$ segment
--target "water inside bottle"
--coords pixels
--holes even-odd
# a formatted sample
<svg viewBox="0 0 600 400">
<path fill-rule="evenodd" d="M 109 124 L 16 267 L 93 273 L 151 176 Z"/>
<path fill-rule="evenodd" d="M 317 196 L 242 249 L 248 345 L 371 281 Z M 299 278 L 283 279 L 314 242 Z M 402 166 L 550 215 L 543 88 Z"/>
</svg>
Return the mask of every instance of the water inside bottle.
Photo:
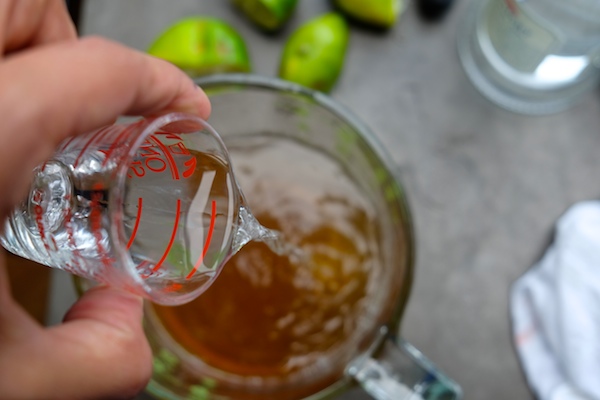
<svg viewBox="0 0 600 400">
<path fill-rule="evenodd" d="M 109 141 L 92 147 L 91 142 L 68 146 L 52 160 L 37 168 L 28 198 L 15 210 L 6 227 L 1 244 L 14 253 L 44 264 L 90 278 L 108 282 L 107 275 L 116 261 L 115 240 L 119 241 L 119 248 L 125 246 L 137 273 L 151 289 L 192 291 L 216 276 L 220 266 L 249 241 L 263 241 L 276 253 L 294 252 L 279 233 L 261 226 L 248 208 L 233 176 L 227 155 L 224 151 L 211 153 L 198 150 L 205 142 L 198 144 L 196 136 L 159 132 L 145 139 L 128 166 L 123 194 L 119 188 L 116 163 L 123 156 L 114 156 L 117 151 L 126 152 L 128 148 Z M 121 226 L 125 237 L 115 238 L 114 231 L 120 231 Z M 122 224 L 116 223 L 115 216 L 122 218 Z"/>
<path fill-rule="evenodd" d="M 128 242 L 127 246 L 140 274 L 149 284 L 161 285 L 166 282 L 180 284 L 191 280 L 203 284 L 216 273 L 225 261 L 250 241 L 264 242 L 277 254 L 299 255 L 299 251 L 285 241 L 280 233 L 262 226 L 248 207 L 232 173 L 228 157 L 189 149 L 166 153 L 168 157 L 156 157 L 158 147 L 168 148 L 173 146 L 166 137 L 157 135 L 148 139 L 148 145 L 143 145 L 129 168 L 124 205 L 124 226 Z M 179 150 L 184 148 L 180 142 L 176 142 Z"/>
</svg>

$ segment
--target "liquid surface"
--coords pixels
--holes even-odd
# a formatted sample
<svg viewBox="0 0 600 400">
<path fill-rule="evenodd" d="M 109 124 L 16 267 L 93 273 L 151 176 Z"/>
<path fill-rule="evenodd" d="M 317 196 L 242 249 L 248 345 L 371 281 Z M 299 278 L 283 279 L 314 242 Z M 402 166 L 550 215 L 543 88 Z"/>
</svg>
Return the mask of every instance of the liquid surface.
<svg viewBox="0 0 600 400">
<path fill-rule="evenodd" d="M 193 302 L 177 307 L 154 306 L 155 312 L 173 338 L 187 350 L 211 366 L 240 376 L 283 377 L 293 374 L 316 374 L 333 371 L 340 372 L 346 360 L 337 361 L 333 354 L 339 351 L 355 352 L 359 341 L 372 326 L 364 311 L 380 266 L 375 237 L 375 212 L 340 166 L 324 155 L 290 140 L 265 136 L 255 136 L 227 142 L 237 178 L 253 213 L 264 226 L 281 231 L 288 241 L 302 249 L 304 256 L 297 259 L 277 255 L 263 243 L 251 242 L 241 249 L 225 266 L 218 278 L 206 292 Z"/>
</svg>

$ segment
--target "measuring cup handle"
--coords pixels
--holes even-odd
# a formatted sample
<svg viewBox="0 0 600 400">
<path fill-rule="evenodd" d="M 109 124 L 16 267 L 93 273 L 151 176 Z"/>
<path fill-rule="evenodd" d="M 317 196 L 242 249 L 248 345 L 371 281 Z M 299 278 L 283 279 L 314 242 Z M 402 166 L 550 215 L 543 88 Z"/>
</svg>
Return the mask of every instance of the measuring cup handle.
<svg viewBox="0 0 600 400">
<path fill-rule="evenodd" d="M 382 345 L 380 350 L 375 356 L 358 359 L 348 368 L 348 372 L 362 387 L 370 395 L 377 400 L 457 400 L 462 399 L 462 391 L 460 386 L 437 369 L 434 364 L 430 361 L 417 349 L 409 343 L 402 339 L 389 334 Z"/>
</svg>

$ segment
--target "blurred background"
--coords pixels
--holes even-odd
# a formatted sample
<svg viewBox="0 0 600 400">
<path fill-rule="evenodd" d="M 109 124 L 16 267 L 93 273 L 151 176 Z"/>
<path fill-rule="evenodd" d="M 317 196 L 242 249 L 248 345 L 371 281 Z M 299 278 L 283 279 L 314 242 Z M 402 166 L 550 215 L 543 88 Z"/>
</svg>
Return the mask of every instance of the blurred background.
<svg viewBox="0 0 600 400">
<path fill-rule="evenodd" d="M 413 213 L 417 246 L 416 276 L 409 304 L 402 322 L 401 334 L 462 386 L 466 399 L 532 399 L 512 345 L 508 307 L 510 284 L 536 262 L 551 239 L 554 221 L 574 202 L 597 198 L 600 193 L 597 177 L 600 170 L 600 89 L 596 88 L 572 109 L 549 116 L 522 116 L 500 109 L 480 95 L 468 80 L 459 63 L 456 48 L 456 35 L 469 1 L 456 0 L 445 16 L 433 22 L 423 18 L 413 0 L 390 30 L 376 31 L 352 23 L 348 50 L 340 78 L 330 94 L 364 121 L 389 150 L 403 181 Z M 301 0 L 291 18 L 279 33 L 268 35 L 255 28 L 230 2 L 222 0 L 126 0 L 69 2 L 81 35 L 101 35 L 144 51 L 165 28 L 182 17 L 200 15 L 218 17 L 235 27 L 247 43 L 253 73 L 276 77 L 283 46 L 291 33 L 305 21 L 331 9 L 327 1 Z M 58 322 L 75 297 L 69 276 L 12 258 L 11 276 L 17 287 L 13 290 L 37 318 L 50 325 Z M 346 399 L 366 399 L 365 394 L 349 393 Z"/>
</svg>

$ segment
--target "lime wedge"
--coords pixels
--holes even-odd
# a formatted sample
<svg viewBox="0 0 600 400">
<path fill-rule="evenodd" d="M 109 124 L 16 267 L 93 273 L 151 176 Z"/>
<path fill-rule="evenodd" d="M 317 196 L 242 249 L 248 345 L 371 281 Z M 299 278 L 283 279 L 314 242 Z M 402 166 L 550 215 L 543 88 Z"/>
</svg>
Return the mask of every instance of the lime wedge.
<svg viewBox="0 0 600 400">
<path fill-rule="evenodd" d="M 328 13 L 308 21 L 292 34 L 285 45 L 279 69 L 279 76 L 284 79 L 289 80 L 319 91 L 328 92 L 334 85 L 342 69 L 349 37 L 349 31 L 346 21 L 337 13 Z"/>
<path fill-rule="evenodd" d="M 252 21 L 259 27 L 267 31 L 275 31 L 281 28 L 290 17 L 297 3 L 297 0 L 232 0 L 235 5 Z"/>
<path fill-rule="evenodd" d="M 193 77 L 220 72 L 249 72 L 251 68 L 247 49 L 243 39 L 235 29 L 223 21 L 214 18 L 196 17 L 189 17 L 176 22 L 159 35 L 149 48 L 147 53 L 171 62 Z"/>
<path fill-rule="evenodd" d="M 389 28 L 394 25 L 403 8 L 403 0 L 335 0 L 335 5 L 344 13 L 350 17 L 361 22 L 380 28 Z"/>
</svg>

